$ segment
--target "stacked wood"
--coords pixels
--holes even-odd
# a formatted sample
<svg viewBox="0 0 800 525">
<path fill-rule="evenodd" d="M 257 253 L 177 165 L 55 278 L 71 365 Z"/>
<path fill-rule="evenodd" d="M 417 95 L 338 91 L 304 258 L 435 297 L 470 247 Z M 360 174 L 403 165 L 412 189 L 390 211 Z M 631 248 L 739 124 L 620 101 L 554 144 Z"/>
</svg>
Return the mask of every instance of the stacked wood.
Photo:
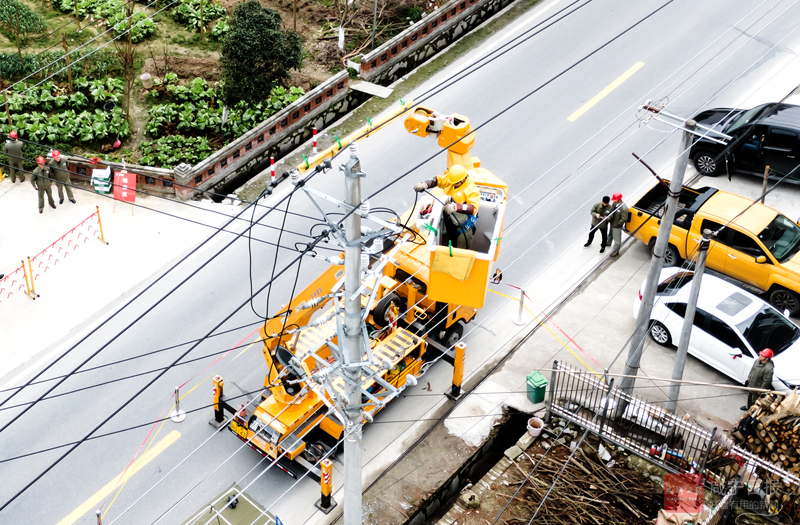
<svg viewBox="0 0 800 525">
<path fill-rule="evenodd" d="M 770 394 L 758 399 L 738 424 L 732 435 L 743 448 L 796 476 L 800 476 L 800 397 L 795 391 L 787 394 Z M 800 487 L 787 480 L 774 475 L 770 478 L 769 473 L 760 469 L 757 472 L 759 484 L 766 494 L 765 504 L 776 512 L 796 520 L 800 519 Z M 746 474 L 744 481 L 749 484 L 755 479 Z M 735 473 L 737 465 L 734 465 L 730 473 Z"/>
</svg>

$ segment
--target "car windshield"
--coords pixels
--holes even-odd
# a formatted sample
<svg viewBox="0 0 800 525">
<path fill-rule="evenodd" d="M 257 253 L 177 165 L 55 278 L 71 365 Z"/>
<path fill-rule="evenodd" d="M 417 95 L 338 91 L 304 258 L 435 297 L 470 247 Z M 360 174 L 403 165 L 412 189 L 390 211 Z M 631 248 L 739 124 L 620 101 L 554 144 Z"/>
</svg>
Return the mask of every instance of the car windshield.
<svg viewBox="0 0 800 525">
<path fill-rule="evenodd" d="M 689 271 L 680 271 L 665 279 L 658 285 L 656 293 L 662 295 L 673 295 L 682 287 L 692 281 L 693 276 L 693 272 Z"/>
<path fill-rule="evenodd" d="M 784 216 L 779 214 L 758 236 L 761 241 L 777 260 L 782 263 L 791 258 L 800 248 L 800 227 Z"/>
<path fill-rule="evenodd" d="M 757 353 L 765 348 L 771 348 L 776 356 L 790 346 L 800 337 L 800 329 L 770 306 L 765 305 L 756 314 L 736 326 Z"/>
<path fill-rule="evenodd" d="M 747 125 L 757 118 L 764 110 L 770 106 L 770 104 L 758 106 L 743 113 L 737 118 L 733 120 L 730 126 L 725 131 L 726 133 L 730 133 L 742 127 Z"/>
</svg>

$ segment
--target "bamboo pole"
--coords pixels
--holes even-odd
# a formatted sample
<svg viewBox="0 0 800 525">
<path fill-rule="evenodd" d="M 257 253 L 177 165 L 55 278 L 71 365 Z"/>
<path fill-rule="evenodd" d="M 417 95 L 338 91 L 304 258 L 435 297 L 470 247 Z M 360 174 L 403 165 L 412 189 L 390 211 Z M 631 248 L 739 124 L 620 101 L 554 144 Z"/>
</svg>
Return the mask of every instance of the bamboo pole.
<svg viewBox="0 0 800 525">
<path fill-rule="evenodd" d="M 66 38 L 66 33 L 62 33 L 62 45 L 65 51 L 65 57 L 67 66 L 68 80 L 70 94 L 74 91 L 72 78 L 71 71 L 71 63 L 69 53 L 69 49 Z"/>
</svg>

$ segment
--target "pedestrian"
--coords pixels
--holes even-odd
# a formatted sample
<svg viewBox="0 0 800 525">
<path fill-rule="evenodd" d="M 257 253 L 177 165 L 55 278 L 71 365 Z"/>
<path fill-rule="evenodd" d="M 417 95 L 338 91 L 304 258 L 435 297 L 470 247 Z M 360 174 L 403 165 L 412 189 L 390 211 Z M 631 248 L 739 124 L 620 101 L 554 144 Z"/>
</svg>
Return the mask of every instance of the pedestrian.
<svg viewBox="0 0 800 525">
<path fill-rule="evenodd" d="M 599 253 L 604 253 L 605 248 L 608 240 L 608 222 L 606 218 L 610 213 L 612 209 L 610 202 L 610 197 L 604 196 L 601 202 L 594 204 L 590 211 L 591 219 L 591 225 L 588 239 L 583 247 L 589 247 L 592 243 L 596 232 L 599 230 L 601 235 L 601 247 Z"/>
<path fill-rule="evenodd" d="M 751 388 L 764 389 L 771 390 L 772 388 L 774 365 L 773 359 L 773 350 L 766 348 L 759 353 L 759 359 L 754 362 L 745 385 Z M 760 392 L 749 391 L 747 405 L 739 408 L 744 411 L 748 410 L 760 396 Z"/>
<path fill-rule="evenodd" d="M 37 167 L 34 171 L 31 179 L 31 183 L 38 193 L 39 214 L 43 213 L 44 203 L 44 194 L 46 193 L 48 198 L 49 204 L 54 210 L 56 207 L 52 194 L 51 185 L 52 173 L 50 168 L 45 163 L 44 157 L 40 156 L 37 159 Z"/>
<path fill-rule="evenodd" d="M 455 247 L 470 250 L 473 243 L 473 238 L 480 200 L 480 193 L 464 167 L 455 163 L 443 174 L 432 179 L 414 184 L 414 191 L 421 192 L 434 187 L 441 187 L 452 201 L 444 205 L 444 219 L 446 234 L 442 236 L 442 244 L 446 246 L 450 243 Z"/>
<path fill-rule="evenodd" d="M 22 171 L 23 165 L 23 142 L 18 140 L 17 132 L 12 130 L 9 134 L 9 138 L 4 145 L 3 151 L 8 157 L 9 172 L 13 183 L 16 182 L 16 177 L 19 173 L 20 183 L 25 181 L 24 171 Z"/>
<path fill-rule="evenodd" d="M 612 211 L 609 219 L 611 232 L 611 237 L 605 246 L 612 246 L 611 257 L 616 257 L 619 253 L 621 246 L 622 227 L 628 222 L 628 208 L 622 200 L 622 194 L 618 192 L 613 194 L 611 203 Z"/>
<path fill-rule="evenodd" d="M 64 201 L 63 190 L 65 186 L 68 199 L 72 204 L 76 203 L 72 192 L 71 181 L 66 160 L 62 158 L 61 153 L 57 150 L 52 150 L 52 158 L 48 163 L 51 169 L 58 190 L 59 204 L 63 204 Z"/>
</svg>

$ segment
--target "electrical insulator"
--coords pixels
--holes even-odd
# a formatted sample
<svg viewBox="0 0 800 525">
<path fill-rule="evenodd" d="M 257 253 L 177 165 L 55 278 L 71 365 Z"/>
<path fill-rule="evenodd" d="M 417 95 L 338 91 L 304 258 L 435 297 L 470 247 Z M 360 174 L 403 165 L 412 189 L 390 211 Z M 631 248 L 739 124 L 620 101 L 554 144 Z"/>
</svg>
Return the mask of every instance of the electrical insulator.
<svg viewBox="0 0 800 525">
<path fill-rule="evenodd" d="M 291 180 L 293 185 L 297 187 L 298 181 L 299 183 L 300 175 L 299 170 L 295 169 L 291 171 Z"/>
<path fill-rule="evenodd" d="M 361 256 L 361 267 L 362 271 L 366 272 L 369 268 L 369 254 L 362 251 Z"/>
<path fill-rule="evenodd" d="M 365 201 L 361 203 L 360 207 L 361 216 L 363 217 L 369 214 L 370 210 L 370 205 L 368 200 L 365 200 Z"/>
</svg>

